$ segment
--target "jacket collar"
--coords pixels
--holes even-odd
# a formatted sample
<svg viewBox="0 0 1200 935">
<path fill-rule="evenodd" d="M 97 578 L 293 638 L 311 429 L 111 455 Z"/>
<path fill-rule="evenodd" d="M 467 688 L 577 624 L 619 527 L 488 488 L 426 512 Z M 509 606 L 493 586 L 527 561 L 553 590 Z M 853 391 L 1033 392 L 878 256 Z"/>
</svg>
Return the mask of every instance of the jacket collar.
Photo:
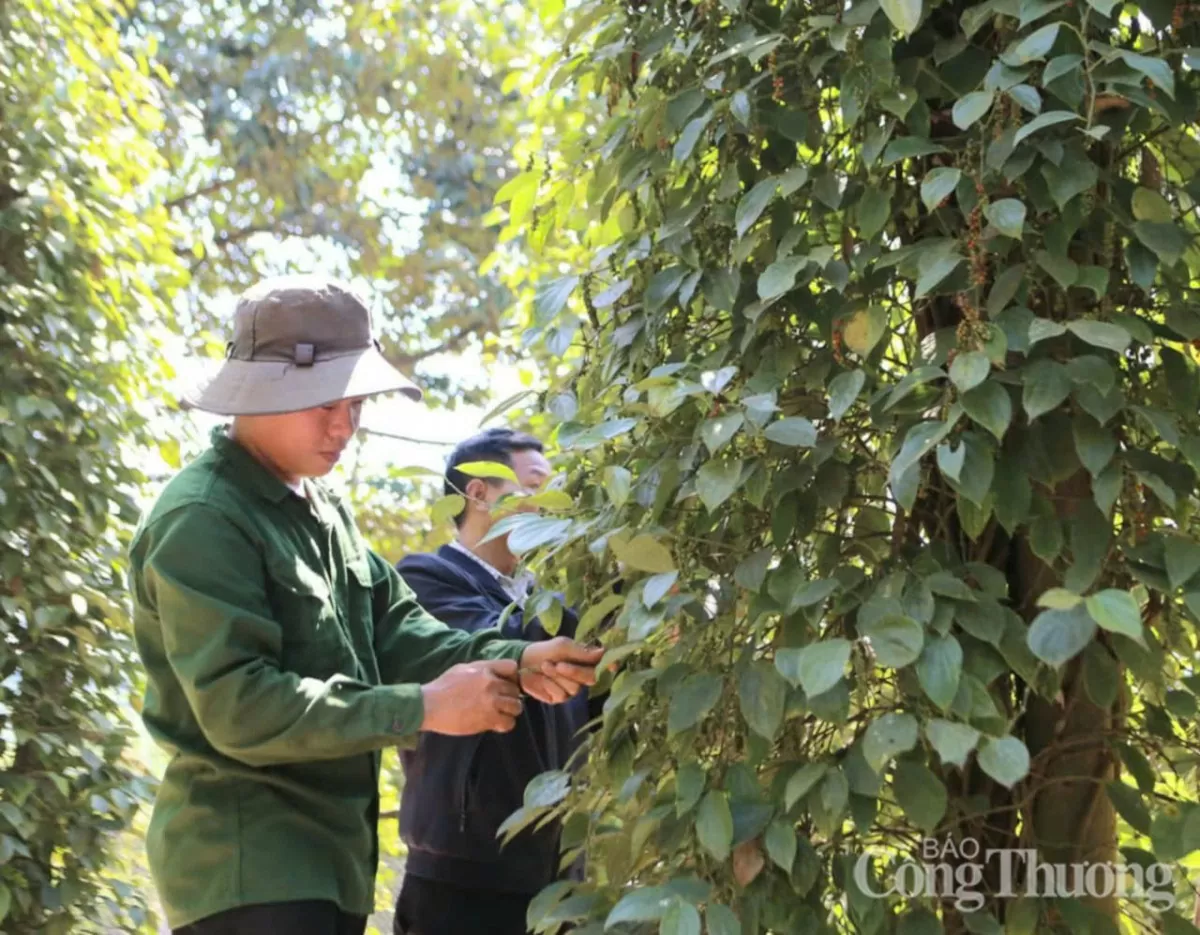
<svg viewBox="0 0 1200 935">
<path fill-rule="evenodd" d="M 278 503 L 293 494 L 292 490 L 254 457 L 250 452 L 228 435 L 229 425 L 223 425 L 213 429 L 210 437 L 213 449 L 219 459 L 229 465 L 237 483 L 273 503 Z"/>
<path fill-rule="evenodd" d="M 438 551 L 439 557 L 448 562 L 465 574 L 480 587 L 508 605 L 512 599 L 505 592 L 497 578 L 478 560 L 449 545 L 444 545 Z"/>
</svg>

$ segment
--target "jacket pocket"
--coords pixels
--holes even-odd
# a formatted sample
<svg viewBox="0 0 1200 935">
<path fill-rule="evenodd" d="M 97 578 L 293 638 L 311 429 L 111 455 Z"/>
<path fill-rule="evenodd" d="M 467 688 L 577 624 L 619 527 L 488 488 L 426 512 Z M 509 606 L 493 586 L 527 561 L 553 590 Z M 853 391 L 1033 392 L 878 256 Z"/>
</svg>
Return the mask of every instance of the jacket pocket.
<svg viewBox="0 0 1200 935">
<path fill-rule="evenodd" d="M 334 597 L 324 576 L 310 568 L 294 561 L 290 565 L 280 561 L 267 561 L 269 601 L 276 620 L 282 628 L 282 663 L 285 668 L 300 675 L 324 679 L 344 671 L 354 656 L 340 621 Z"/>
<path fill-rule="evenodd" d="M 457 784 L 458 828 L 459 832 L 464 833 L 468 831 L 469 816 L 473 801 L 474 772 L 479 758 L 479 749 L 482 738 L 479 734 L 472 739 L 469 754 L 463 758 L 464 764 L 461 774 L 457 779 Z"/>
</svg>

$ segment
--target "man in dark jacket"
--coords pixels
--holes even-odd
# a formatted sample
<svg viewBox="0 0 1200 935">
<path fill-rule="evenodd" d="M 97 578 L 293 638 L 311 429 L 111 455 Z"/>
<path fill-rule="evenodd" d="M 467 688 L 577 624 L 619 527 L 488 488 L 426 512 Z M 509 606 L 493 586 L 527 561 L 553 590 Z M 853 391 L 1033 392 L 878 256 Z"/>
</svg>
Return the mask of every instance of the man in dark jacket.
<svg viewBox="0 0 1200 935">
<path fill-rule="evenodd" d="M 564 768 L 588 719 L 588 698 L 583 694 L 554 706 L 530 700 L 512 733 L 456 738 L 423 734 L 415 750 L 402 752 L 405 780 L 400 813 L 401 835 L 408 847 L 404 881 L 396 904 L 395 935 L 524 935 L 525 917 L 530 898 L 559 876 L 559 828 L 553 825 L 536 832 L 526 828 L 503 847 L 496 830 L 522 804 L 525 785 L 540 772 Z M 518 560 L 502 537 L 482 542 L 496 520 L 492 507 L 503 495 L 536 492 L 550 476 L 551 468 L 538 439 L 506 429 L 491 429 L 462 442 L 450 456 L 445 483 L 446 493 L 463 493 L 468 504 L 457 518 L 457 539 L 434 553 L 409 556 L 397 566 L 423 608 L 450 626 L 473 633 L 500 625 L 504 636 L 534 641 L 550 638 L 537 621 L 525 619 L 523 605 L 533 585 L 529 575 L 518 574 Z M 482 461 L 510 466 L 519 482 L 486 480 L 464 474 L 457 466 Z M 578 617 L 567 609 L 558 634 L 573 636 Z"/>
</svg>

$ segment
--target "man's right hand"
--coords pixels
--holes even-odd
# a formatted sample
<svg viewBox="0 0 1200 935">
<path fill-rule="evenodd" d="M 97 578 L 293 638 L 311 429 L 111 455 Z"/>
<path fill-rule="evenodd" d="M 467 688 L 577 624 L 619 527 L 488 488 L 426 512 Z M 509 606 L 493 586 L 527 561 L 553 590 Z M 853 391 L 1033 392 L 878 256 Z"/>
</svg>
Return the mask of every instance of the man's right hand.
<svg viewBox="0 0 1200 935">
<path fill-rule="evenodd" d="M 523 709 L 517 677 L 518 665 L 512 660 L 474 662 L 453 666 L 435 680 L 423 686 L 424 717 L 420 730 L 446 735 L 463 736 L 491 731 L 510 732 Z"/>
</svg>

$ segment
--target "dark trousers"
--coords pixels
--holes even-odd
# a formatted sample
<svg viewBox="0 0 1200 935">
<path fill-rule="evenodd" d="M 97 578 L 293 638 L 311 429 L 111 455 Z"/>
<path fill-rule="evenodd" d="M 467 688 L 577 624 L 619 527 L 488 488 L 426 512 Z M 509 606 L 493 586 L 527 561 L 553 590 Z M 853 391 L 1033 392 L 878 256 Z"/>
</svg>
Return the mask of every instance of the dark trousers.
<svg viewBox="0 0 1200 935">
<path fill-rule="evenodd" d="M 244 906 L 213 915 L 174 931 L 174 935 L 363 935 L 368 920 L 363 916 L 353 916 L 340 911 L 335 902 L 312 900 Z"/>
<path fill-rule="evenodd" d="M 516 894 L 467 888 L 406 875 L 397 899 L 393 929 L 394 935 L 527 935 L 526 913 L 533 894 Z"/>
</svg>

